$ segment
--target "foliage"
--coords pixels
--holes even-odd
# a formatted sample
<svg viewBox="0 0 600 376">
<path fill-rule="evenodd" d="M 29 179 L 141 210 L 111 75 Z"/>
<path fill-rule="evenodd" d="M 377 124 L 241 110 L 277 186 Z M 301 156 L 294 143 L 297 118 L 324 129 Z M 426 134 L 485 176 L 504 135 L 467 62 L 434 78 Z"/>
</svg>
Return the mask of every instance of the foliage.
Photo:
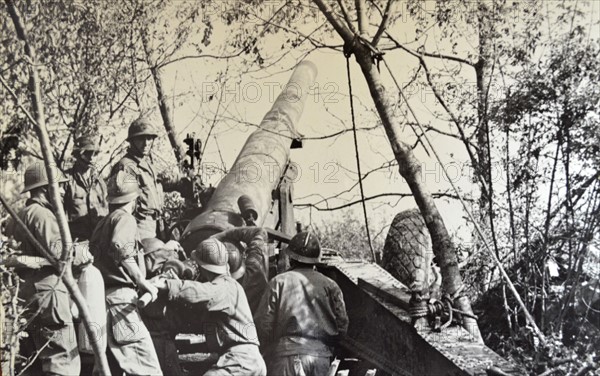
<svg viewBox="0 0 600 376">
<path fill-rule="evenodd" d="M 113 118 L 121 118 L 131 98 L 132 89 L 135 80 L 131 65 L 131 42 L 127 27 L 130 17 L 124 9 L 109 2 L 99 1 L 82 3 L 72 2 L 50 2 L 31 1 L 18 4 L 33 46 L 37 52 L 46 119 L 50 128 L 55 158 L 61 163 L 64 159 L 64 150 L 74 137 L 84 134 L 94 134 L 102 124 L 109 124 Z M 27 67 L 28 63 L 24 56 L 22 43 L 18 41 L 11 21 L 3 3 L 0 7 L 2 30 L 11 31 L 3 34 L 3 42 L 0 47 L 3 56 L 8 57 L 2 61 L 2 71 L 18 97 L 20 103 L 32 112 L 29 104 Z M 32 135 L 31 128 L 25 117 L 7 91 L 3 89 L 2 96 L 5 117 L 1 120 L 9 127 L 2 127 L 10 133 L 16 133 L 31 140 Z M 30 140 L 22 143 L 22 148 L 33 148 Z"/>
<path fill-rule="evenodd" d="M 26 363 L 26 359 L 21 359 L 19 352 L 19 342 L 20 338 L 25 337 L 24 329 L 27 324 L 25 319 L 21 316 L 23 308 L 18 297 L 20 281 L 19 277 L 13 268 L 0 266 L 0 277 L 2 281 L 2 289 L 0 297 L 0 301 L 2 312 L 2 317 L 1 324 L 2 328 L 1 339 L 2 345 L 1 352 L 2 374 L 11 375 L 11 365 L 17 364 Z M 1 234 L 0 230 L 0 259 L 4 260 L 8 257 L 16 255 L 16 245 L 13 240 Z M 5 219 L 3 219 L 0 225 L 4 225 Z"/>
<path fill-rule="evenodd" d="M 600 79 L 598 59 L 600 48 L 597 38 L 592 38 L 576 21 L 579 13 L 573 10 L 556 21 L 567 25 L 567 31 L 556 35 L 543 43 L 544 53 L 537 62 L 532 62 L 506 75 L 505 79 L 511 83 L 506 89 L 506 96 L 492 105 L 490 113 L 499 135 L 504 133 L 504 144 L 499 149 L 506 178 L 494 212 L 500 246 L 499 253 L 529 310 L 533 312 L 538 323 L 553 341 L 549 348 L 539 352 L 535 362 L 525 362 L 534 367 L 545 360 L 550 365 L 560 357 L 578 355 L 577 359 L 557 368 L 557 374 L 575 373 L 583 366 L 598 363 L 597 355 L 589 349 L 594 348 L 600 325 L 590 309 L 581 314 L 579 297 L 585 286 L 597 276 L 598 249 L 594 244 L 600 225 L 600 192 L 598 164 L 600 156 L 599 118 L 600 92 L 594 83 Z M 499 349 L 514 346 L 528 351 L 521 354 L 524 358 L 537 348 L 520 314 L 514 307 L 514 301 L 499 290 L 503 288 L 495 276 L 487 287 L 498 286 L 483 294 L 479 308 L 502 305 L 504 309 L 495 313 L 488 308 L 484 312 L 484 324 Z M 487 263 L 480 257 L 468 266 L 474 271 Z M 477 280 L 476 274 L 471 274 L 470 279 Z"/>
<path fill-rule="evenodd" d="M 329 221 L 318 224 L 311 227 L 317 234 L 321 242 L 322 248 L 329 248 L 339 252 L 345 258 L 350 260 L 355 259 L 368 261 L 372 261 L 372 258 L 366 234 L 366 230 L 364 220 L 359 215 L 346 215 L 337 220 Z M 373 239 L 373 247 L 376 252 L 381 252 L 383 248 L 384 240 L 383 236 Z"/>
</svg>

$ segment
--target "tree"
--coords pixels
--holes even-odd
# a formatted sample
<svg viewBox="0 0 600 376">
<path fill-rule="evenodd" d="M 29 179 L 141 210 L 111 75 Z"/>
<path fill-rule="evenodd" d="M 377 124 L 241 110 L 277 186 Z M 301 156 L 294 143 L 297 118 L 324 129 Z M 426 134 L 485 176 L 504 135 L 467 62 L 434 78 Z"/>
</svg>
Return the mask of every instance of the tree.
<svg viewBox="0 0 600 376">
<path fill-rule="evenodd" d="M 549 56 L 516 74 L 508 90 L 510 94 L 492 108 L 492 120 L 504 125 L 506 134 L 506 168 L 515 171 L 513 178 L 507 181 L 506 198 L 513 209 L 509 215 L 523 220 L 513 220 L 508 236 L 523 240 L 517 241 L 514 247 L 521 250 L 525 262 L 519 263 L 521 257 L 517 254 L 516 261 L 524 272 L 524 281 L 535 293 L 528 303 L 537 314 L 543 327 L 548 327 L 554 331 L 560 330 L 568 307 L 572 300 L 574 292 L 585 279 L 585 262 L 590 256 L 590 243 L 598 226 L 596 215 L 598 208 L 597 196 L 599 187 L 595 184 L 600 174 L 594 164 L 599 160 L 597 111 L 600 95 L 590 83 L 599 79 L 597 57 L 600 52 L 598 41 L 590 38 L 582 26 L 573 26 L 570 31 L 557 35 L 548 42 Z M 546 315 L 557 302 L 546 297 L 552 279 L 558 279 L 570 288 L 559 300 L 560 314 L 548 321 Z M 578 14 L 567 11 L 558 21 L 571 26 Z M 549 275 L 548 264 L 558 264 L 558 275 Z M 509 146 L 516 149 L 515 156 L 509 159 Z"/>
<path fill-rule="evenodd" d="M 58 181 L 55 168 L 56 163 L 52 154 L 52 150 L 46 127 L 46 122 L 42 100 L 40 80 L 37 65 L 36 51 L 29 42 L 28 35 L 19 13 L 12 0 L 6 0 L 6 5 L 18 37 L 23 44 L 25 55 L 28 59 L 29 67 L 29 84 L 30 96 L 35 120 L 30 114 L 28 117 L 37 134 L 44 160 L 48 180 L 49 195 L 57 220 L 61 236 L 62 248 L 60 259 L 55 259 L 50 251 L 44 248 L 27 229 L 1 194 L 2 203 L 19 226 L 21 231 L 27 232 L 28 236 L 37 249 L 56 269 L 78 308 L 88 336 L 93 339 L 95 334 L 92 328 L 89 310 L 83 296 L 71 272 L 72 258 L 72 244 L 73 244 L 59 192 Z M 99 371 L 103 374 L 110 374 L 105 352 L 101 351 L 99 341 L 91 343 L 95 354 L 95 360 Z"/>
<path fill-rule="evenodd" d="M 341 10 L 347 22 L 342 21 L 325 2 L 318 0 L 313 0 L 332 26 L 344 41 L 348 54 L 353 53 L 365 77 L 373 100 L 391 145 L 392 150 L 398 163 L 400 173 L 405 179 L 424 218 L 432 238 L 433 250 L 442 272 L 444 290 L 451 296 L 457 297 L 455 302 L 458 307 L 465 312 L 472 313 L 469 301 L 466 296 L 458 296 L 463 288 L 462 280 L 458 267 L 458 261 L 454 246 L 429 190 L 423 182 L 421 175 L 421 167 L 413 154 L 410 146 L 402 141 L 397 120 L 393 115 L 393 106 L 383 84 L 378 70 L 373 60 L 378 58 L 373 49 L 377 47 L 378 36 L 387 28 L 387 18 L 384 13 L 383 19 L 372 41 L 367 43 L 367 36 L 366 3 L 361 0 L 357 0 L 356 5 L 358 29 L 350 21 L 350 17 L 340 1 Z M 465 328 L 479 340 L 482 340 L 476 322 L 465 316 L 464 321 Z M 387 14 L 391 10 L 387 6 Z"/>
<path fill-rule="evenodd" d="M 53 149 L 53 155 L 60 167 L 64 162 L 66 152 L 73 138 L 86 134 L 96 134 L 103 125 L 114 127 L 122 124 L 135 101 L 135 89 L 137 84 L 131 63 L 132 55 L 131 42 L 127 28 L 131 17 L 113 4 L 101 1 L 86 4 L 53 2 L 49 4 L 34 1 L 24 5 L 23 18 L 26 28 L 34 28 L 40 31 L 30 35 L 31 43 L 39 53 L 42 98 L 50 131 L 49 135 Z M 0 48 L 7 59 L 3 60 L 2 73 L 24 106 L 29 109 L 29 105 L 22 99 L 27 98 L 27 61 L 14 34 L 8 32 Z M 4 120 L 11 125 L 4 131 L 28 139 L 32 137 L 31 127 L 23 112 L 19 110 L 8 91 L 4 90 L 2 94 L 4 113 L 10 116 Z M 10 21 L 7 11 L 3 7 L 1 21 L 3 30 L 10 30 Z M 28 149 L 31 142 L 21 142 L 20 147 L 38 156 L 40 151 Z M 106 127 L 102 127 L 104 134 L 108 133 Z"/>
<path fill-rule="evenodd" d="M 189 36 L 201 32 L 203 28 L 210 27 L 198 21 L 201 2 L 193 1 L 177 2 L 176 7 L 163 1 L 148 2 L 144 1 L 131 1 L 140 16 L 132 29 L 139 34 L 141 56 L 140 60 L 146 63 L 154 83 L 158 104 L 164 127 L 166 131 L 177 162 L 182 162 L 185 153 L 176 133 L 173 117 L 173 107 L 170 103 L 164 83 L 162 71 L 170 62 L 173 57 L 185 44 Z M 170 17 L 174 11 L 176 17 Z M 206 40 L 207 45 L 210 40 Z"/>
</svg>

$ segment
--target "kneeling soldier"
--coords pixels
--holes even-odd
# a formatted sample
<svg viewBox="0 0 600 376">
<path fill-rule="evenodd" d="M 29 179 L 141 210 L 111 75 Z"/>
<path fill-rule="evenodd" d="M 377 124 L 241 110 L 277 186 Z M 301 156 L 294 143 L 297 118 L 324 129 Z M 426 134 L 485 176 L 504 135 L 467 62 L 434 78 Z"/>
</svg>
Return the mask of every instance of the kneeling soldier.
<svg viewBox="0 0 600 376">
<path fill-rule="evenodd" d="M 207 376 L 228 375 L 261 376 L 266 375 L 266 367 L 259 350 L 259 344 L 254 324 L 248 302 L 241 285 L 228 275 L 228 253 L 224 244 L 215 239 L 209 239 L 202 242 L 192 253 L 192 257 L 200 266 L 199 282 L 193 281 L 159 278 L 153 280 L 154 284 L 161 290 L 166 290 L 170 299 L 192 304 L 192 309 L 207 311 L 207 319 L 204 324 L 207 341 L 210 350 L 219 353 L 219 360 L 203 375 Z"/>
<path fill-rule="evenodd" d="M 94 264 L 102 273 L 104 277 L 108 310 L 107 316 L 108 358 L 112 374 L 118 375 L 124 372 L 128 375 L 162 375 L 156 352 L 149 332 L 142 321 L 137 307 L 138 295 L 136 288 L 144 292 L 149 292 L 155 301 L 158 291 L 146 278 L 144 256 L 139 247 L 139 240 L 136 221 L 132 214 L 139 194 L 139 187 L 135 179 L 127 179 L 128 175 L 123 170 L 109 179 L 108 188 L 109 215 L 99 222 L 90 241 L 90 246 L 95 258 Z"/>
</svg>

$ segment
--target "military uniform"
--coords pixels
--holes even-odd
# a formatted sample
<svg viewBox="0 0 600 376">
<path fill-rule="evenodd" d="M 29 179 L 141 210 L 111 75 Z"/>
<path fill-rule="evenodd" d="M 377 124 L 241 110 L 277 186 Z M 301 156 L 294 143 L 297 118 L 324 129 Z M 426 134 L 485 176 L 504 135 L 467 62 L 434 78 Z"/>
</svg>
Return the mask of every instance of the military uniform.
<svg viewBox="0 0 600 376">
<path fill-rule="evenodd" d="M 250 227 L 246 228 L 238 228 L 232 229 L 214 236 L 221 241 L 238 242 L 242 241 L 247 244 L 245 260 L 245 273 L 238 280 L 245 292 L 252 313 L 256 312 L 262 296 L 267 288 L 268 280 L 268 269 L 267 244 L 268 234 L 264 229 L 257 227 Z"/>
<path fill-rule="evenodd" d="M 138 198 L 138 205 L 134 214 L 137 222 L 140 239 L 153 238 L 157 237 L 158 223 L 161 217 L 164 203 L 163 196 L 163 186 L 157 181 L 158 176 L 153 166 L 149 163 L 147 159 L 139 157 L 128 151 L 126 155 L 114 166 L 111 172 L 111 177 L 118 171 L 123 170 L 130 176 L 136 179 L 142 192 Z"/>
<path fill-rule="evenodd" d="M 34 342 L 36 349 L 41 350 L 39 357 L 41 362 L 42 370 L 45 375 L 79 375 L 80 369 L 80 360 L 71 311 L 71 301 L 66 287 L 54 268 L 49 265 L 37 270 L 25 269 L 18 274 L 25 281 L 21 284 L 19 294 L 21 298 L 27 301 L 26 314 L 32 320 L 27 329 Z M 32 198 L 27 201 L 24 209 L 19 213 L 19 217 L 38 241 L 60 259 L 62 247 L 58 224 L 50 203 L 45 198 Z M 15 228 L 13 232 L 14 239 L 20 242 L 23 255 L 34 256 L 41 256 L 34 246 L 23 233 Z"/>
<path fill-rule="evenodd" d="M 103 274 L 106 290 L 106 300 L 108 308 L 107 317 L 108 347 L 119 368 L 129 375 L 162 375 L 156 352 L 148 330 L 142 321 L 137 307 L 138 295 L 135 284 L 125 271 L 121 263 L 125 261 L 136 263 L 145 276 L 145 266 L 143 255 L 138 246 L 139 238 L 137 234 L 137 226 L 134 217 L 122 209 L 116 209 L 100 222 L 93 233 L 90 246 L 95 259 L 94 264 Z"/>
<path fill-rule="evenodd" d="M 165 294 L 160 294 L 157 300 L 144 307 L 141 311 L 142 318 L 150 333 L 158 358 L 163 373 L 173 376 L 185 376 L 180 366 L 177 350 L 175 342 L 177 323 L 182 319 L 177 314 L 180 307 L 167 307 L 168 300 Z M 144 247 L 147 279 L 160 274 L 166 262 L 175 260 L 180 261 L 176 251 L 165 248 L 165 243 L 157 239 L 147 239 L 142 243 Z M 183 321 L 189 321 L 188 317 L 184 317 Z"/>
<path fill-rule="evenodd" d="M 164 202 L 164 195 L 163 182 L 167 191 L 182 190 L 192 187 L 185 187 L 187 182 L 173 179 L 169 180 L 164 178 L 162 183 L 160 182 L 156 170 L 148 160 L 135 155 L 129 150 L 126 155 L 112 167 L 111 176 L 122 170 L 132 177 L 136 179 L 141 189 L 141 193 L 138 199 L 138 203 L 134 215 L 137 221 L 139 234 L 141 239 L 152 238 L 163 238 L 162 233 L 163 229 L 161 220 L 163 212 Z"/>
<path fill-rule="evenodd" d="M 228 275 L 220 275 L 210 282 L 204 283 L 194 281 L 166 280 L 169 299 L 192 304 L 192 309 L 196 308 L 208 311 L 204 326 L 207 339 L 211 351 L 218 352 L 220 356 L 216 364 L 211 367 L 204 375 L 209 376 L 233 375 L 248 376 L 266 376 L 265 364 L 259 352 L 259 344 L 254 324 L 248 303 L 241 285 Z"/>
<path fill-rule="evenodd" d="M 348 320 L 341 290 L 334 281 L 310 267 L 298 267 L 275 277 L 271 280 L 254 317 L 260 341 L 264 348 L 269 375 L 287 376 L 326 375 L 329 367 L 332 348 L 339 336 L 347 332 Z"/>
<path fill-rule="evenodd" d="M 68 180 L 65 190 L 64 206 L 69 220 L 69 225 L 73 239 L 85 240 L 89 240 L 95 227 L 100 220 L 108 214 L 108 204 L 106 200 L 107 191 L 105 183 L 97 173 L 92 169 L 85 172 L 75 167 L 67 172 Z"/>
</svg>

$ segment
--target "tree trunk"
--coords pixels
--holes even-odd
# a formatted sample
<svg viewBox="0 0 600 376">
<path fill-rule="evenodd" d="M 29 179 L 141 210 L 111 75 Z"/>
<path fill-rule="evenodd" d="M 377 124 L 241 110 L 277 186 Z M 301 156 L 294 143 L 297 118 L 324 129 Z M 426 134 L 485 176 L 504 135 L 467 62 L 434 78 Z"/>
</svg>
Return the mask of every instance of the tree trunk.
<svg viewBox="0 0 600 376">
<path fill-rule="evenodd" d="M 380 78 L 379 72 L 373 62 L 370 49 L 361 43 L 354 43 L 354 35 L 342 23 L 323 0 L 313 0 L 347 45 L 353 45 L 355 57 L 365 77 L 372 97 L 399 166 L 399 172 L 407 182 L 426 223 L 432 239 L 433 250 L 437 261 L 441 269 L 443 290 L 452 296 L 458 293 L 459 297 L 455 302 L 455 306 L 462 311 L 473 314 L 468 297 L 459 295 L 463 285 L 455 249 L 444 223 L 430 192 L 427 188 L 421 174 L 421 167 L 414 155 L 410 146 L 400 140 L 400 127 L 393 113 L 393 103 L 391 103 Z M 476 320 L 465 316 L 463 320 L 463 326 L 474 336 L 477 341 L 482 342 L 481 336 Z"/>
<path fill-rule="evenodd" d="M 185 153 L 176 136 L 175 127 L 172 116 L 172 108 L 169 103 L 163 87 L 162 75 L 159 67 L 152 67 L 151 71 L 154 81 L 161 115 L 163 120 L 163 124 L 168 136 L 169 140 L 178 163 L 184 159 Z"/>
<path fill-rule="evenodd" d="M 442 218 L 421 174 L 421 165 L 414 155 L 410 146 L 400 140 L 400 127 L 393 115 L 392 105 L 389 101 L 377 69 L 373 63 L 369 50 L 361 46 L 355 51 L 356 59 L 364 75 L 379 115 L 382 121 L 396 159 L 399 165 L 399 172 L 408 184 L 426 223 L 432 239 L 433 250 L 442 274 L 442 284 L 444 291 L 452 296 L 464 288 L 458 265 L 455 247 L 451 240 Z M 481 341 L 479 330 L 475 320 L 467 317 L 463 317 L 464 326 L 477 340 Z M 455 303 L 459 309 L 472 314 L 469 298 L 462 296 Z"/>
<path fill-rule="evenodd" d="M 486 236 L 491 238 L 496 256 L 500 259 L 494 225 L 492 169 L 490 143 L 490 132 L 488 114 L 489 93 L 492 76 L 493 46 L 494 20 L 492 18 L 496 9 L 488 9 L 489 4 L 483 2 L 478 5 L 478 22 L 477 22 L 479 42 L 478 48 L 479 52 L 479 57 L 477 62 L 474 66 L 476 76 L 478 125 L 476 130 L 477 150 L 477 161 L 474 167 L 475 173 L 481 177 L 480 184 L 485 185 L 480 189 L 479 206 L 479 219 L 481 228 Z M 484 292 L 491 286 L 484 282 L 481 287 Z M 477 241 L 477 249 L 485 247 L 481 242 Z M 485 276 L 484 281 L 490 280 L 492 276 Z M 475 234 L 474 239 L 480 239 Z"/>
<path fill-rule="evenodd" d="M 86 303 L 71 272 L 71 264 L 72 260 L 71 253 L 73 243 L 60 197 L 56 164 L 52 155 L 52 151 L 45 122 L 44 110 L 42 100 L 40 82 L 37 69 L 38 65 L 35 52 L 29 42 L 25 28 L 13 0 L 5 0 L 8 11 L 15 27 L 18 38 L 24 43 L 24 50 L 29 60 L 29 86 L 35 120 L 34 127 L 39 140 L 48 178 L 49 195 L 58 224 L 61 237 L 62 251 L 60 260 L 54 259 L 49 251 L 42 247 L 29 232 L 29 236 L 40 253 L 53 263 L 77 306 L 89 338 L 94 338 L 95 333 L 91 326 L 90 314 Z M 95 352 L 95 361 L 103 375 L 111 375 L 105 353 L 101 351 L 98 341 L 92 344 Z M 2 197 L 3 203 L 22 230 L 28 232 L 27 228 L 18 218 Z"/>
<path fill-rule="evenodd" d="M 0 348 L 4 349 L 5 328 L 4 327 L 6 322 L 6 318 L 4 306 L 3 302 L 4 300 L 4 294 L 3 291 L 0 295 L 0 306 L 1 304 L 0 311 Z M 2 354 L 0 356 L 0 364 L 1 366 L 0 371 L 2 375 L 9 375 L 9 366 L 8 368 L 9 363 L 7 355 L 8 351 L 2 351 Z M 7 337 L 8 341 L 6 342 L 11 343 L 11 340 Z M 9 320 L 8 324 L 12 324 L 12 320 Z"/>
<path fill-rule="evenodd" d="M 164 89 L 161 69 L 157 61 L 153 56 L 153 51 L 148 39 L 148 35 L 150 32 L 148 28 L 140 29 L 143 50 L 144 48 L 145 59 L 150 69 L 157 93 L 157 98 L 162 119 L 163 119 L 163 125 L 166 131 L 177 162 L 179 163 L 184 159 L 185 153 L 181 145 L 178 141 L 176 135 L 175 128 L 172 116 L 172 109 L 169 103 Z"/>
</svg>

